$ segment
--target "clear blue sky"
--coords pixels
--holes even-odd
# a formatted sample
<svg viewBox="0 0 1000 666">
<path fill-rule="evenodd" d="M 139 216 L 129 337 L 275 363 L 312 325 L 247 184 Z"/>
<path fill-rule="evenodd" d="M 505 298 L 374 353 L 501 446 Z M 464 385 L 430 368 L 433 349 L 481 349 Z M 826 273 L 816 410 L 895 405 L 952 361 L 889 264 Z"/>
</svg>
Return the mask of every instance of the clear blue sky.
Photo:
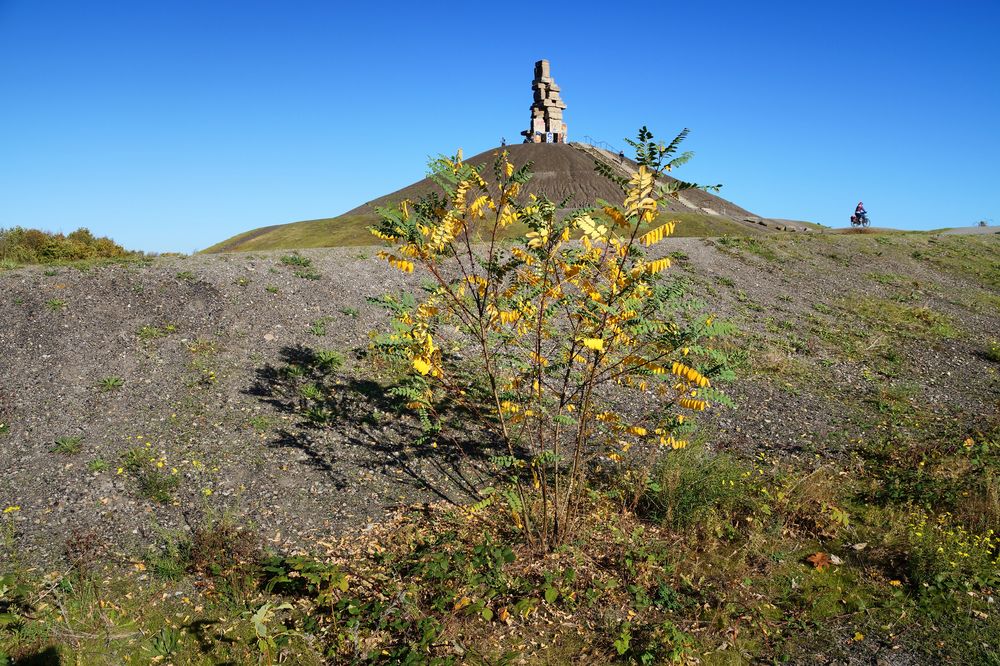
<svg viewBox="0 0 1000 666">
<path fill-rule="evenodd" d="M 687 146 L 698 154 L 678 175 L 702 182 L 723 182 L 723 196 L 757 213 L 843 226 L 859 198 L 864 200 L 876 224 L 916 229 L 972 224 L 981 219 L 1000 221 L 1000 6 L 996 0 L 865 2 L 488 2 L 484 3 L 264 1 L 152 0 L 88 1 L 0 0 L 0 227 L 19 225 L 68 232 L 82 225 L 139 250 L 191 252 L 253 227 L 335 215 L 422 177 L 428 156 L 463 147 L 468 155 L 515 139 L 527 125 L 533 61 L 547 57 L 566 100 L 570 139 L 588 135 L 618 145 L 644 123 L 664 138 L 687 126 L 693 130 Z"/>
</svg>

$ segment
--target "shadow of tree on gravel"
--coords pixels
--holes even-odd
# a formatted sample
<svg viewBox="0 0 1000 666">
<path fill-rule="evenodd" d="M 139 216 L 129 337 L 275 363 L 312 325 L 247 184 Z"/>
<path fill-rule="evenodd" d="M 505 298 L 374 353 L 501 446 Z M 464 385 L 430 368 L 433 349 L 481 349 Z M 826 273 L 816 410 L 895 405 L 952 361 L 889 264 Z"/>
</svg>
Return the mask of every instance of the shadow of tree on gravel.
<svg viewBox="0 0 1000 666">
<path fill-rule="evenodd" d="M 257 369 L 254 385 L 246 392 L 281 413 L 295 416 L 294 427 L 279 430 L 269 445 L 273 447 L 297 449 L 305 454 L 310 465 L 328 475 L 339 489 L 344 490 L 357 469 L 380 475 L 388 480 L 386 489 L 403 484 L 455 504 L 479 498 L 477 490 L 489 484 L 488 458 L 495 453 L 487 434 L 472 425 L 468 414 L 458 410 L 445 415 L 447 423 L 440 439 L 443 443 L 434 447 L 429 444 L 415 445 L 423 431 L 415 416 L 400 410 L 399 399 L 387 393 L 390 388 L 371 380 L 340 371 L 344 358 L 338 353 L 298 345 L 281 348 L 278 364 L 267 364 Z"/>
<path fill-rule="evenodd" d="M 22 656 L 11 662 L 17 666 L 58 666 L 62 663 L 58 650 L 54 647 L 49 647 L 39 652 Z"/>
<path fill-rule="evenodd" d="M 221 620 L 213 619 L 199 619 L 182 625 L 183 629 L 187 630 L 197 641 L 199 651 L 204 655 L 210 655 L 217 643 L 232 645 L 238 641 L 230 636 L 226 635 L 220 631 L 216 631 L 216 625 L 221 625 Z M 216 662 L 221 666 L 225 666 L 234 662 Z"/>
</svg>

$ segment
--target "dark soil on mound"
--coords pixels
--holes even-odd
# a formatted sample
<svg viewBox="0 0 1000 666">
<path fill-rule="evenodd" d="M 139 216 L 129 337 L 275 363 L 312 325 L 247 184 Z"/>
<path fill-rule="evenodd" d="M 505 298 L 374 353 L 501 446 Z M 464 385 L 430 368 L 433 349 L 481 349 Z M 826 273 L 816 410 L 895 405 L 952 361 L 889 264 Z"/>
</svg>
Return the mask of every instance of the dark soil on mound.
<svg viewBox="0 0 1000 666">
<path fill-rule="evenodd" d="M 623 193 L 612 181 L 595 171 L 595 156 L 569 144 L 514 144 L 506 147 L 514 164 L 521 165 L 531 162 L 533 175 L 531 182 L 531 191 L 558 203 L 568 199 L 568 208 L 576 208 L 592 205 L 598 199 L 614 202 L 621 199 Z M 345 215 L 375 214 L 377 207 L 395 204 L 406 199 L 415 200 L 432 191 L 440 191 L 439 187 L 427 177 L 413 184 L 348 211 Z M 729 217 L 739 219 L 754 216 L 750 212 L 713 194 L 701 191 L 690 191 L 684 196 L 699 206 L 708 206 Z M 466 158 L 466 163 L 477 166 L 486 165 L 484 178 L 490 174 L 497 154 L 502 149 L 498 147 Z M 676 201 L 668 201 L 669 210 L 689 213 L 692 209 Z M 634 162 L 626 158 L 625 162 L 634 166 Z"/>
</svg>

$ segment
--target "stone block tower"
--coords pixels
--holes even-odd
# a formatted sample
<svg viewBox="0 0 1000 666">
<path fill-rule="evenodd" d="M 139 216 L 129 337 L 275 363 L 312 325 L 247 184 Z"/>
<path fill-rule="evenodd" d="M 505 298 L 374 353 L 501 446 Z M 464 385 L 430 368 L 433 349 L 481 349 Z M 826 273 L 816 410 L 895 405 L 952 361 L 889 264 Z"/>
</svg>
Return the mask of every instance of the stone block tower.
<svg viewBox="0 0 1000 666">
<path fill-rule="evenodd" d="M 567 128 L 563 118 L 563 110 L 567 107 L 560 97 L 560 89 L 550 75 L 550 64 L 546 59 L 535 62 L 534 71 L 534 78 L 532 85 L 534 100 L 530 108 L 531 118 L 529 129 L 522 132 L 525 137 L 525 143 L 566 143 Z"/>
</svg>

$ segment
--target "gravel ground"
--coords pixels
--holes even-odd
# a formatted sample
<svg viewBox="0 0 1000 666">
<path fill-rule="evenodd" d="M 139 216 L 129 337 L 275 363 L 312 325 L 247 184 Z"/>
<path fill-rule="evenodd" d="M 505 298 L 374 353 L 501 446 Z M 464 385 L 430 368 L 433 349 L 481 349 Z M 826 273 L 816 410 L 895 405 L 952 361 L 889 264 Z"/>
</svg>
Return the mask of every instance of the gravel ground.
<svg viewBox="0 0 1000 666">
<path fill-rule="evenodd" d="M 0 419 L 10 430 L 0 436 L 0 507 L 19 505 L 15 525 L 21 557 L 42 563 L 56 557 L 78 530 L 95 531 L 121 556 L 135 555 L 170 532 L 188 530 L 207 514 L 229 513 L 255 525 L 274 548 L 308 547 L 345 529 L 368 525 L 401 504 L 468 497 L 465 489 L 479 479 L 484 466 L 472 456 L 447 455 L 442 449 L 416 452 L 401 443 L 412 440 L 416 425 L 391 414 L 363 356 L 371 331 L 385 326 L 386 312 L 365 299 L 417 286 L 419 279 L 398 273 L 375 259 L 372 247 L 305 251 L 319 279 L 302 278 L 276 254 L 238 254 L 159 258 L 147 265 L 115 266 L 90 270 L 29 268 L 0 273 Z M 687 279 L 713 310 L 754 334 L 745 343 L 785 355 L 775 361 L 799 372 L 766 372 L 755 366 L 729 388 L 738 408 L 713 412 L 704 419 L 714 446 L 812 462 L 843 453 L 872 426 L 864 403 L 886 387 L 905 382 L 911 399 L 976 428 L 995 422 L 1000 394 L 995 366 L 981 351 L 1000 327 L 1000 293 L 912 258 L 908 247 L 892 253 L 870 237 L 825 236 L 792 240 L 778 261 L 702 239 L 674 239 L 663 245 L 664 251 L 684 253 L 673 270 Z M 946 315 L 964 334 L 931 343 L 866 330 L 873 344 L 892 345 L 902 358 L 902 374 L 873 383 L 864 362 L 843 358 L 816 340 L 810 328 L 849 320 L 842 298 L 853 293 L 889 297 L 903 288 L 866 279 L 872 273 L 906 275 L 919 303 Z M 324 349 L 344 351 L 348 362 L 340 373 L 337 411 L 327 428 L 309 427 L 282 389 L 280 368 Z M 174 503 L 158 503 L 145 498 L 123 461 L 132 450 L 149 451 L 160 473 L 180 478 Z M 77 453 L 52 451 L 58 439 L 79 436 Z M 809 349 L 790 353 L 784 345 L 793 335 Z M 475 443 L 482 436 L 470 430 L 465 439 Z"/>
<path fill-rule="evenodd" d="M 980 226 L 959 227 L 947 229 L 941 232 L 942 234 L 949 235 L 975 235 L 996 234 L 1000 234 L 1000 227 L 994 225 L 992 226 Z"/>
</svg>

